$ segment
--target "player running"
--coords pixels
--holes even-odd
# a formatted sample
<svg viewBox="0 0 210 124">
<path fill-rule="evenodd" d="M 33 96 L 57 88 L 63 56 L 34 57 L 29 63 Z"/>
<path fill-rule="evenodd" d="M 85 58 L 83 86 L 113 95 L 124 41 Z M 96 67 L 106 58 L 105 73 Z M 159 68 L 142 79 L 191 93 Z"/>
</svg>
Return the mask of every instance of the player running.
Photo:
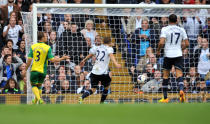
<svg viewBox="0 0 210 124">
<path fill-rule="evenodd" d="M 79 103 L 81 104 L 83 100 L 83 99 L 87 97 L 95 92 L 97 87 L 100 81 L 103 86 L 104 86 L 104 90 L 103 90 L 100 103 L 104 103 L 105 100 L 108 94 L 108 90 L 110 86 L 111 80 L 108 69 L 109 69 L 109 65 L 110 59 L 111 59 L 116 67 L 119 68 L 121 67 L 121 65 L 117 63 L 117 62 L 113 54 L 113 49 L 114 48 L 110 47 L 111 42 L 111 38 L 107 37 L 106 36 L 103 40 L 103 44 L 99 45 L 100 46 L 95 46 L 91 48 L 88 56 L 86 56 L 86 58 L 81 61 L 80 66 L 83 67 L 86 61 L 87 60 L 93 56 L 96 55 L 96 61 L 92 69 L 90 76 L 91 86 L 92 88 L 89 90 L 83 93 L 83 94 L 79 99 Z"/>
</svg>

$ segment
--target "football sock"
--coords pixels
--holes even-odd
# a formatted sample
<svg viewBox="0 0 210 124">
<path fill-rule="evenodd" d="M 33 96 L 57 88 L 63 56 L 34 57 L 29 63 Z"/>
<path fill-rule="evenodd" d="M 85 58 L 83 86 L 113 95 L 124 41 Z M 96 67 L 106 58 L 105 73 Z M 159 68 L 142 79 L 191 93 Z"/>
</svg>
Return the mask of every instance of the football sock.
<svg viewBox="0 0 210 124">
<path fill-rule="evenodd" d="M 103 103 L 105 100 L 108 94 L 108 90 L 106 89 L 104 89 L 102 93 L 101 99 L 100 103 Z"/>
<path fill-rule="evenodd" d="M 40 96 L 38 88 L 35 86 L 33 88 L 32 86 L 32 91 L 34 94 L 37 100 L 40 100 Z"/>
<path fill-rule="evenodd" d="M 87 97 L 92 94 L 93 94 L 92 90 L 90 89 L 91 90 L 87 90 L 87 91 L 83 93 L 82 98 L 83 99 Z"/>
<path fill-rule="evenodd" d="M 164 99 L 167 99 L 167 95 L 168 87 L 168 79 L 163 79 L 163 93 Z"/>
<path fill-rule="evenodd" d="M 42 88 L 41 83 L 39 86 L 38 84 L 39 94 L 41 98 L 42 95 Z"/>
<path fill-rule="evenodd" d="M 179 82 L 179 86 L 180 90 L 183 90 L 184 88 L 183 78 L 181 77 L 177 78 L 177 80 L 178 84 Z"/>
</svg>

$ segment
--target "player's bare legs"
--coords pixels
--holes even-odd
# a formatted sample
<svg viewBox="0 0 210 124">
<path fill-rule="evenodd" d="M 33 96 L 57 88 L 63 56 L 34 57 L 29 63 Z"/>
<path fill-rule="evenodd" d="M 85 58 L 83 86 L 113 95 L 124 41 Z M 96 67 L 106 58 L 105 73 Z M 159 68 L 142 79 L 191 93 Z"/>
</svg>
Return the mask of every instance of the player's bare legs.
<svg viewBox="0 0 210 124">
<path fill-rule="evenodd" d="M 183 74 L 182 70 L 176 68 L 176 75 L 177 81 L 179 85 L 180 91 L 180 101 L 181 103 L 185 102 L 185 95 L 183 90 L 184 90 L 183 76 L 182 78 Z"/>
<path fill-rule="evenodd" d="M 160 101 L 159 99 L 159 102 L 164 103 L 168 103 L 168 101 L 169 101 L 167 96 L 168 86 L 168 82 L 169 78 L 168 80 L 170 74 L 170 70 L 163 70 L 163 81 L 162 85 L 163 89 L 163 97 Z"/>
</svg>

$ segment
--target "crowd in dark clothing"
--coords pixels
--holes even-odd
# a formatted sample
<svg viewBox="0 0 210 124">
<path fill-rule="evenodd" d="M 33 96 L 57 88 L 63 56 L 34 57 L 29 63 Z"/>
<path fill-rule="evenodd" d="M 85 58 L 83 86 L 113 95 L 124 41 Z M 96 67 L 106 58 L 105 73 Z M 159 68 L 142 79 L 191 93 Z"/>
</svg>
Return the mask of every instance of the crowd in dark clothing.
<svg viewBox="0 0 210 124">
<path fill-rule="evenodd" d="M 146 92 L 153 92 L 155 88 L 147 90 L 146 86 L 147 82 L 154 82 L 158 83 L 155 93 L 161 91 L 161 82 L 159 72 L 155 71 L 161 71 L 163 62 L 163 55 L 157 59 L 156 52 L 162 27 L 168 26 L 168 17 L 127 16 L 106 16 L 105 18 L 101 18 L 95 15 L 79 14 L 58 14 L 46 13 L 44 14 L 38 14 L 37 19 L 38 31 L 44 32 L 48 39 L 48 46 L 49 44 L 55 57 L 65 55 L 71 56 L 69 60 L 58 63 L 49 63 L 48 70 L 48 74 L 43 85 L 43 93 L 47 94 L 62 93 L 80 93 L 91 87 L 87 81 L 88 80 L 88 76 L 93 66 L 95 61 L 94 57 L 88 60 L 84 68 L 79 67 L 79 62 L 87 56 L 91 47 L 97 46 L 97 37 L 103 38 L 98 34 L 101 34 L 96 25 L 100 24 L 104 28 L 108 27 L 111 31 L 111 35 L 115 41 L 114 47 L 118 49 L 116 52 L 122 54 L 122 60 L 126 62 L 125 66 L 129 71 L 135 85 L 134 89 L 143 90 Z M 20 11 L 21 12 L 32 12 L 32 3 L 63 3 L 68 4 L 75 3 L 79 4 L 94 3 L 94 0 L 6 0 L 0 4 L 0 35 L 0 49 L 1 53 L 0 58 L 0 93 L 14 94 L 21 93 L 26 93 L 26 78 L 21 73 L 25 68 L 26 58 L 25 44 L 26 34 L 24 34 L 24 26 Z M 210 31 L 210 18 L 197 16 L 195 17 L 180 17 L 178 25 L 184 28 L 188 35 L 190 43 L 189 49 L 183 50 L 183 59 L 184 63 L 183 67 L 185 88 L 186 92 L 196 93 L 200 91 L 209 91 L 210 79 L 209 75 L 210 63 L 209 57 L 210 53 L 209 45 Z M 209 4 L 209 1 L 205 0 L 190 0 L 186 1 L 182 0 L 106 0 L 106 4 L 167 4 L 171 3 L 180 4 Z M 172 70 L 171 72 L 169 88 L 170 92 L 177 92 L 178 90 L 174 71 Z M 144 74 L 147 78 L 143 83 L 138 81 L 138 76 Z M 197 13 L 206 13 L 205 9 L 200 9 Z M 97 93 L 104 88 L 99 86 Z M 133 10 L 126 10 L 130 14 Z M 14 81 L 15 86 L 11 85 Z M 139 12 L 145 12 L 140 10 Z"/>
</svg>

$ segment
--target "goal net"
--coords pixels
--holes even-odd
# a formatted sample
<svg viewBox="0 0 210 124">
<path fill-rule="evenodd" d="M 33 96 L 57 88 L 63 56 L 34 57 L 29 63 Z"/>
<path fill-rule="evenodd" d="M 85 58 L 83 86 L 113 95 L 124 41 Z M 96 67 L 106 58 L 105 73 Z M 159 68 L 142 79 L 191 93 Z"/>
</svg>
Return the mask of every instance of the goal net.
<svg viewBox="0 0 210 124">
<path fill-rule="evenodd" d="M 183 50 L 183 59 L 184 63 L 183 67 L 184 89 L 186 96 L 188 102 L 193 102 L 208 101 L 209 83 L 209 77 L 206 76 L 210 68 L 210 62 L 208 57 L 199 54 L 199 59 L 195 60 L 196 53 L 209 47 L 210 9 L 208 5 L 124 5 L 118 4 L 114 5 L 110 4 L 103 5 L 81 4 L 33 4 L 33 13 L 22 13 L 26 36 L 26 46 L 28 52 L 31 45 L 37 42 L 37 32 L 44 32 L 48 37 L 48 43 L 51 47 L 55 57 L 65 55 L 71 56 L 70 60 L 60 62 L 60 63 L 49 63 L 47 76 L 43 85 L 43 92 L 42 97 L 46 103 L 78 103 L 78 98 L 87 90 L 91 88 L 89 75 L 96 59 L 95 55 L 86 62 L 85 66 L 81 68 L 79 64 L 84 57 L 87 56 L 91 47 L 99 45 L 104 37 L 111 37 L 112 41 L 112 46 L 114 50 L 114 55 L 118 63 L 122 65 L 122 68 L 116 68 L 111 61 L 109 65 L 109 73 L 112 79 L 111 84 L 106 102 L 113 103 L 133 103 L 156 102 L 162 98 L 162 76 L 163 54 L 159 57 L 156 56 L 156 52 L 162 27 L 168 26 L 168 16 L 173 13 L 178 16 L 178 26 L 182 27 L 186 30 L 190 44 L 189 48 Z M 173 66 L 170 75 L 168 87 L 169 97 L 171 102 L 179 102 L 179 87 L 175 77 L 177 77 Z M 101 94 L 104 88 L 100 83 L 95 93 L 85 99 L 84 103 L 99 103 Z M 27 101 L 30 103 L 33 97 L 28 79 Z M 209 51 L 204 55 L 209 55 Z"/>
</svg>

